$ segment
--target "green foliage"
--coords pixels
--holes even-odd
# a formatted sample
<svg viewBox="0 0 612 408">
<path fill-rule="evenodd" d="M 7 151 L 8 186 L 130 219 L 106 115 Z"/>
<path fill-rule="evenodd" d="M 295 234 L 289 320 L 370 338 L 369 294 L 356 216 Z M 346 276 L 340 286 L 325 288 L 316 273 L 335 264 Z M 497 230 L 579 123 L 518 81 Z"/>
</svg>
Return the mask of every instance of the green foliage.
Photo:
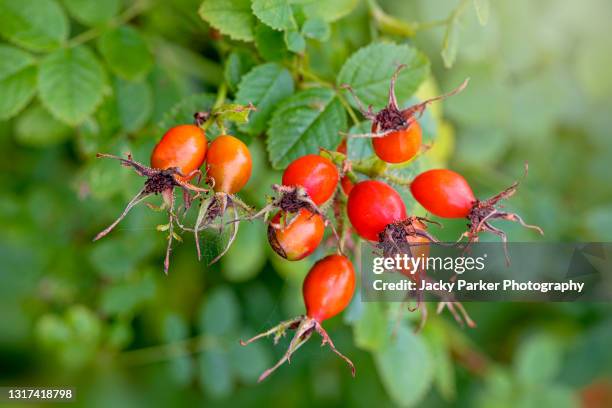
<svg viewBox="0 0 612 408">
<path fill-rule="evenodd" d="M 67 39 L 69 28 L 67 18 L 59 5 L 53 0 L 0 0 L 0 34 L 17 45 L 33 51 L 50 51 L 60 46 Z"/>
<path fill-rule="evenodd" d="M 346 114 L 339 100 L 333 91 L 325 88 L 315 88 L 299 92 L 287 99 L 275 112 L 272 118 L 268 134 L 267 145 L 272 165 L 276 168 L 283 168 L 293 160 L 305 154 L 317 153 L 319 148 L 323 148 L 333 150 L 340 142 L 339 132 L 346 127 Z"/>
<path fill-rule="evenodd" d="M 406 64 L 406 68 L 400 72 L 396 85 L 396 93 L 398 100 L 403 100 L 411 96 L 426 77 L 429 70 L 429 64 L 426 57 L 413 47 L 388 43 L 375 43 L 361 49 L 351 56 L 342 67 L 338 75 L 337 85 L 349 84 L 356 94 L 366 105 L 372 105 L 378 110 L 388 103 L 389 81 L 393 73 L 399 64 Z M 349 97 L 352 104 L 356 106 L 355 101 Z"/>
<path fill-rule="evenodd" d="M 239 198 L 260 209 L 283 168 L 295 158 L 324 148 L 334 152 L 344 135 L 370 132 L 351 95 L 340 87 L 348 83 L 364 103 L 378 109 L 387 103 L 390 77 L 400 63 L 408 65 L 399 75 L 396 91 L 401 108 L 445 92 L 470 77 L 470 86 L 461 94 L 430 106 L 419 120 L 430 151 L 410 163 L 386 166 L 375 157 L 369 138 L 348 138 L 348 157 L 358 178 L 377 177 L 396 186 L 413 214 L 423 214 L 405 187 L 419 170 L 445 165 L 464 174 L 480 198 L 495 193 L 519 176 L 524 160 L 530 162 L 530 173 L 508 205 L 519 207 L 527 220 L 541 221 L 548 240 L 610 241 L 612 225 L 609 174 L 612 82 L 608 74 L 611 7 L 607 1 L 543 3 L 530 1 L 500 2 L 460 0 L 453 2 L 369 0 L 180 0 L 176 1 L 0 0 L 0 143 L 6 158 L 2 173 L 0 267 L 0 364 L 6 385 L 67 383 L 76 388 L 81 406 L 142 405 L 142 394 L 158 405 L 289 406 L 334 405 L 522 407 L 577 406 L 581 390 L 612 372 L 609 305 L 571 304 L 466 304 L 479 329 L 458 329 L 446 311 L 437 317 L 432 304 L 424 331 L 414 334 L 420 316 L 393 305 L 362 302 L 358 292 L 343 316 L 324 323 L 336 346 L 357 364 L 357 378 L 352 380 L 334 354 L 313 344 L 305 345 L 286 367 L 260 385 L 256 378 L 281 355 L 269 339 L 243 347 L 238 342 L 304 309 L 300 286 L 313 261 L 332 251 L 327 245 L 302 262 L 286 262 L 268 247 L 265 223 L 242 223 L 236 241 L 219 263 L 210 266 L 195 259 L 192 234 L 182 234 L 185 244 L 174 246 L 171 273 L 164 277 L 160 267 L 166 242 L 154 226 L 168 222 L 164 215 L 139 207 L 105 240 L 92 244 L 90 239 L 115 217 L 144 181 L 114 161 L 95 159 L 95 153 L 131 154 L 146 165 L 153 145 L 170 126 L 193 122 L 193 112 L 212 112 L 216 122 L 206 130 L 210 141 L 220 132 L 219 123 L 250 146 L 254 174 Z M 228 229 L 220 236 L 214 231 L 204 236 L 205 259 L 213 258 Z M 454 240 L 465 222 L 445 221 L 439 237 Z M 513 240 L 533 239 L 518 230 L 510 231 Z M 159 206 L 159 196 L 146 201 Z M 193 208 L 182 221 L 191 222 Z M 251 102 L 257 111 L 242 109 Z"/>
<path fill-rule="evenodd" d="M 96 26 L 107 22 L 117 14 L 121 5 L 121 0 L 88 1 L 90 0 L 62 0 L 63 5 L 74 18 L 85 25 Z"/>
<path fill-rule="evenodd" d="M 289 96 L 293 93 L 294 87 L 293 80 L 288 70 L 277 64 L 270 63 L 257 66 L 246 75 L 242 77 L 236 96 L 237 103 L 245 105 L 251 103 L 258 109 L 250 117 L 248 124 L 240 127 L 241 130 L 252 135 L 256 135 L 262 133 L 267 127 L 267 123 L 272 113 L 281 101 Z"/>
<path fill-rule="evenodd" d="M 200 16 L 212 26 L 229 37 L 237 40 L 252 41 L 254 37 L 254 30 L 256 20 L 251 11 L 250 0 L 205 0 L 201 5 L 199 12 Z"/>
<path fill-rule="evenodd" d="M 127 80 L 134 80 L 140 78 L 150 70 L 153 62 L 151 55 L 144 40 L 137 30 L 126 25 L 115 30 L 107 32 L 101 36 L 98 42 L 98 47 L 109 67 L 113 72 Z"/>
<path fill-rule="evenodd" d="M 295 28 L 296 24 L 293 15 L 292 9 L 289 0 L 252 0 L 252 9 L 255 16 L 264 23 L 274 29 L 280 31 Z"/>
<path fill-rule="evenodd" d="M 92 113 L 102 100 L 106 78 L 103 68 L 89 48 L 85 46 L 74 47 L 76 48 L 61 49 L 50 54 L 40 63 L 38 79 L 38 87 L 40 99 L 47 109 L 55 116 L 68 124 L 75 125 L 80 123 Z"/>
<path fill-rule="evenodd" d="M 21 110 L 30 100 L 35 93 L 36 77 L 37 71 L 34 65 L 35 60 L 31 55 L 14 47 L 6 46 L 0 46 L 0 92 L 3 96 L 0 102 L 0 119 L 7 119 L 13 116 Z"/>
<path fill-rule="evenodd" d="M 388 342 L 384 347 L 373 354 L 381 380 L 391 397 L 401 407 L 413 406 L 421 400 L 431 384 L 433 376 L 433 369 L 430 355 L 427 347 L 421 338 L 413 334 L 410 329 L 404 326 L 400 326 L 395 337 Z"/>
</svg>

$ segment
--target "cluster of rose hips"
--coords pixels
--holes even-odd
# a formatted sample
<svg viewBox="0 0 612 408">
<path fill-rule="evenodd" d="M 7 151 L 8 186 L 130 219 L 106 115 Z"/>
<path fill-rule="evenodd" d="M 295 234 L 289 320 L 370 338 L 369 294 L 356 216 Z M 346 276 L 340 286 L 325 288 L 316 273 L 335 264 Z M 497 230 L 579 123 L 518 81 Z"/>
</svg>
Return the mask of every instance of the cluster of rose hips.
<svg viewBox="0 0 612 408">
<path fill-rule="evenodd" d="M 252 162 L 248 147 L 237 138 L 227 135 L 218 136 L 208 145 L 202 123 L 196 114 L 196 124 L 176 126 L 167 132 L 153 150 L 150 168 L 132 160 L 109 155 L 98 155 L 120 160 L 123 165 L 133 167 L 139 175 L 147 177 L 143 188 L 130 202 L 119 218 L 106 229 L 96 236 L 96 240 L 109 233 L 135 205 L 152 194 L 162 194 L 163 208 L 168 210 L 169 222 L 163 229 L 169 232 L 164 270 L 167 274 L 172 241 L 176 237 L 175 226 L 194 233 L 199 257 L 200 253 L 198 233 L 221 219 L 221 226 L 231 224 L 232 232 L 228 245 L 215 260 L 224 254 L 236 235 L 239 221 L 263 218 L 268 224 L 268 241 L 276 253 L 290 261 L 300 260 L 313 253 L 322 242 L 325 228 L 329 226 L 337 242 L 335 252 L 315 262 L 302 283 L 306 314 L 287 321 L 241 344 L 245 345 L 264 336 L 274 335 L 275 344 L 290 328 L 296 331 L 287 351 L 277 364 L 260 375 L 260 382 L 291 357 L 316 331 L 335 353 L 348 363 L 354 376 L 355 370 L 353 363 L 338 351 L 322 326 L 322 322 L 340 313 L 349 305 L 355 289 L 355 273 L 352 263 L 343 253 L 343 241 L 336 232 L 345 211 L 356 234 L 375 245 L 388 257 L 403 251 L 427 255 L 430 243 L 439 241 L 428 231 L 426 218 L 409 216 L 401 196 L 395 189 L 379 180 L 357 180 L 346 157 L 346 140 L 336 149 L 342 158 L 338 166 L 330 158 L 330 152 L 306 155 L 293 161 L 284 171 L 281 184 L 272 186 L 276 194 L 264 208 L 256 213 L 234 195 L 247 183 L 251 173 Z M 470 243 L 477 241 L 479 232 L 491 231 L 506 241 L 505 233 L 490 224 L 493 219 L 513 220 L 542 232 L 538 227 L 528 225 L 517 215 L 500 210 L 495 204 L 516 192 L 517 183 L 488 200 L 477 200 L 464 177 L 450 170 L 438 169 L 421 173 L 409 184 L 412 195 L 429 212 L 443 218 L 467 218 L 469 222 L 466 235 Z M 397 105 L 394 88 L 400 66 L 391 79 L 388 106 L 376 114 L 360 106 L 364 116 L 372 121 L 372 144 L 377 157 L 387 163 L 402 163 L 416 158 L 422 143 L 421 129 L 417 120 L 429 103 L 459 92 L 466 83 L 452 93 L 431 99 L 402 110 Z M 195 199 L 200 201 L 198 216 L 192 228 L 182 225 L 175 205 L 174 192 L 175 186 L 183 191 L 183 210 L 187 211 Z M 447 306 L 459 321 L 458 309 L 469 326 L 474 326 L 460 304 L 448 299 L 440 303 L 441 307 Z M 346 202 L 346 208 L 335 206 L 336 226 L 325 216 L 331 202 Z M 427 279 L 423 271 L 400 270 L 399 272 L 415 280 Z M 233 214 L 233 220 L 225 224 L 222 217 L 229 209 Z M 424 322 L 426 310 L 423 302 L 419 300 Z M 203 178 L 206 182 L 203 187 L 197 185 Z M 195 178 L 199 181 L 195 185 L 190 182 Z M 199 170 L 205 164 L 206 171 Z"/>
</svg>

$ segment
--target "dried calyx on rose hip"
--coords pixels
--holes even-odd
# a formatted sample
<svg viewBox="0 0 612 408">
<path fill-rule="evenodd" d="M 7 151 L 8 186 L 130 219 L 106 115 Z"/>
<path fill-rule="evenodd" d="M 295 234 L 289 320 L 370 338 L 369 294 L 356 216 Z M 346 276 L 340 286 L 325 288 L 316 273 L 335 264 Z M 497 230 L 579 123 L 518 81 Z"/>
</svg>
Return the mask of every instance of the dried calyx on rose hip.
<svg viewBox="0 0 612 408">
<path fill-rule="evenodd" d="M 314 154 L 309 154 L 292 161 L 283 172 L 282 184 L 272 186 L 277 195 L 251 219 L 262 217 L 266 218 L 276 208 L 288 213 L 295 213 L 304 208 L 311 212 L 324 216 L 320 209 L 334 194 L 338 185 L 339 173 L 333 162 L 327 158 Z"/>
<path fill-rule="evenodd" d="M 179 125 L 168 130 L 154 148 L 150 160 L 151 166 L 149 167 L 133 160 L 129 153 L 127 159 L 112 155 L 99 153 L 96 157 L 117 159 L 123 166 L 131 167 L 141 176 L 146 177 L 143 189 L 130 201 L 120 216 L 110 225 L 94 237 L 95 241 L 105 236 L 115 227 L 119 224 L 132 208 L 149 196 L 155 194 L 161 194 L 164 202 L 160 208 L 168 211 L 169 217 L 169 223 L 162 229 L 168 231 L 168 241 L 164 265 L 164 272 L 167 273 L 169 268 L 169 262 L 173 239 L 178 238 L 174 230 L 174 225 L 179 223 L 175 208 L 174 188 L 179 187 L 183 193 L 183 203 L 185 211 L 189 208 L 193 199 L 203 193 L 207 193 L 209 190 L 191 184 L 189 180 L 202 175 L 200 168 L 205 159 L 207 148 L 207 142 L 204 130 L 195 125 Z"/>
<path fill-rule="evenodd" d="M 363 137 L 372 138 L 373 149 L 378 157 L 382 160 L 389 163 L 401 163 L 413 159 L 420 150 L 422 145 L 422 130 L 417 120 L 421 117 L 427 106 L 433 102 L 441 100 L 461 92 L 468 85 L 468 78 L 458 87 L 449 93 L 432 98 L 404 109 L 399 108 L 395 92 L 395 84 L 400 71 L 407 66 L 401 63 L 397 68 L 391 79 L 387 106 L 375 114 L 371 105 L 366 109 L 351 87 L 347 84 L 341 85 L 352 94 L 362 115 L 367 119 L 372 121 L 371 133 L 349 135 L 349 137 Z"/>
<path fill-rule="evenodd" d="M 415 199 L 428 211 L 435 215 L 445 218 L 467 218 L 469 222 L 467 231 L 462 234 L 459 239 L 468 238 L 468 245 L 479 241 L 479 232 L 490 232 L 499 236 L 503 242 L 507 263 L 510 262 L 507 250 L 507 236 L 505 232 L 492 225 L 491 220 L 502 219 L 517 222 L 527 228 L 532 229 L 543 235 L 543 231 L 539 226 L 527 224 L 518 214 L 502 210 L 499 202 L 514 195 L 519 185 L 518 180 L 497 195 L 485 200 L 476 199 L 470 186 L 463 176 L 450 170 L 444 169 L 433 169 L 420 174 L 411 182 L 410 189 Z M 529 168 L 526 163 L 525 172 L 525 177 Z"/>
<path fill-rule="evenodd" d="M 239 209 L 249 214 L 253 212 L 251 208 L 239 199 L 236 195 L 247 183 L 250 178 L 252 170 L 252 159 L 249 149 L 242 141 L 231 135 L 220 135 L 211 142 L 206 155 L 207 180 L 214 190 L 214 194 L 202 199 L 194 228 L 185 230 L 193 231 L 197 249 L 198 259 L 201 259 L 199 232 L 207 228 L 215 227 L 221 230 L 225 223 L 223 219 L 228 209 L 233 213 L 233 221 L 229 223 L 230 237 L 225 247 L 211 263 L 217 262 L 229 249 L 237 234 L 239 226 Z M 216 220 L 220 222 L 215 225 Z"/>
<path fill-rule="evenodd" d="M 273 335 L 275 345 L 285 335 L 288 328 L 296 331 L 284 356 L 272 367 L 262 373 L 258 381 L 262 381 L 284 363 L 290 361 L 292 354 L 304 344 L 312 335 L 316 331 L 322 338 L 322 345 L 328 344 L 331 349 L 349 365 L 353 376 L 355 375 L 355 367 L 351 360 L 337 350 L 328 334 L 321 325 L 323 321 L 335 316 L 344 310 L 349 304 L 355 290 L 355 274 L 351 261 L 343 255 L 333 255 L 326 257 L 316 262 L 307 275 L 303 284 L 303 296 L 307 314 L 281 323 L 275 327 L 246 341 L 240 341 L 243 346 L 261 338 Z"/>
<path fill-rule="evenodd" d="M 322 218 L 325 226 L 330 226 L 336 238 L 338 236 L 334 227 L 324 214 L 325 206 L 330 200 L 338 187 L 339 173 L 332 161 L 319 155 L 311 154 L 299 158 L 290 163 L 283 173 L 281 185 L 276 184 L 271 187 L 278 194 L 269 200 L 268 204 L 255 214 L 246 219 L 252 220 L 260 217 L 266 220 L 271 212 L 279 209 L 287 221 L 284 225 L 292 225 L 294 221 L 300 218 L 301 211 L 305 210 Z"/>
<path fill-rule="evenodd" d="M 383 256 L 393 258 L 397 255 L 425 259 L 429 256 L 431 243 L 442 245 L 438 239 L 427 231 L 427 223 L 441 225 L 436 222 L 423 217 L 410 216 L 403 220 L 387 225 L 379 235 L 379 241 L 376 246 Z M 437 314 L 441 313 L 444 307 L 447 307 L 457 322 L 463 326 L 464 322 L 471 328 L 476 327 L 476 325 L 460 302 L 454 300 L 452 294 L 441 292 L 436 294 L 442 299 L 438 305 Z M 422 281 L 431 281 L 427 275 L 425 265 L 420 263 L 417 270 L 413 267 L 401 268 L 397 271 L 415 282 L 420 286 Z M 417 291 L 416 307 L 408 310 L 413 311 L 419 310 L 421 314 L 421 320 L 417 332 L 423 329 L 427 319 L 427 309 L 423 291 Z M 400 320 L 402 315 L 398 315 L 398 325 Z M 404 302 L 408 304 L 408 299 Z"/>
</svg>

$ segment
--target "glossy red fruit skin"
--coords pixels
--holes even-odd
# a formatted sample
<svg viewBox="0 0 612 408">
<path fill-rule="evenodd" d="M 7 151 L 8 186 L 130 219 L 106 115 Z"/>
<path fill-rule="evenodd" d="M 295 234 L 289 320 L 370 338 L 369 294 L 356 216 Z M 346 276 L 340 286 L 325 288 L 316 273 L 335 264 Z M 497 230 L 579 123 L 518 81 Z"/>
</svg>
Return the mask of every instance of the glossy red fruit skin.
<svg viewBox="0 0 612 408">
<path fill-rule="evenodd" d="M 378 236 L 385 228 L 389 224 L 404 220 L 407 216 L 405 205 L 400 195 L 391 187 L 383 182 L 372 180 L 366 180 L 356 184 L 349 195 L 347 205 L 347 211 L 350 222 L 356 231 L 361 237 L 371 241 L 378 241 Z"/>
<path fill-rule="evenodd" d="M 354 186 L 354 184 L 348 176 L 343 176 L 340 181 L 341 187 L 347 197 Z M 338 146 L 336 150 L 341 153 L 342 153 L 347 156 L 347 143 L 346 139 L 343 139 L 341 143 Z"/>
<path fill-rule="evenodd" d="M 174 167 L 177 167 L 185 175 L 186 175 L 200 168 L 205 159 L 207 150 L 207 142 L 204 130 L 195 125 L 180 125 L 171 128 L 167 131 L 153 149 L 151 157 L 151 167 L 162 170 Z"/>
<path fill-rule="evenodd" d="M 286 186 L 299 186 L 304 188 L 314 203 L 318 205 L 323 204 L 331 198 L 335 191 L 338 183 L 339 175 L 337 168 L 329 159 L 314 154 L 310 154 L 299 158 L 293 161 L 285 170 L 282 177 L 282 184 Z"/>
<path fill-rule="evenodd" d="M 214 180 L 214 184 L 213 189 L 217 192 L 232 194 L 236 193 L 244 187 L 250 178 L 252 170 L 252 159 L 248 148 L 241 140 L 229 135 L 220 135 L 210 145 L 206 156 L 207 166 L 207 176 Z"/>
<path fill-rule="evenodd" d="M 354 292 L 355 286 L 355 274 L 353 266 L 349 259 L 342 255 L 332 254 L 316 262 L 307 275 L 303 284 L 303 296 L 308 317 L 315 319 L 319 323 L 336 315 L 344 310 L 349 304 Z"/>
<path fill-rule="evenodd" d="M 319 215 L 311 212 L 306 209 L 301 209 L 297 215 L 288 213 L 288 217 L 296 217 L 289 226 L 284 226 L 281 219 L 282 213 L 279 211 L 272 219 L 268 227 L 268 238 L 271 246 L 280 256 L 290 261 L 296 261 L 304 258 L 311 254 L 319 245 L 323 238 L 325 226 L 323 218 Z M 281 224 L 281 228 L 274 227 Z"/>
<path fill-rule="evenodd" d="M 373 138 L 372 141 L 373 148 L 377 156 L 382 160 L 388 163 L 401 163 L 410 160 L 416 156 L 422 144 L 422 131 L 418 122 L 414 121 L 405 129 L 395 131 L 383 137 Z M 373 125 L 373 133 L 375 126 Z"/>
<path fill-rule="evenodd" d="M 420 174 L 411 182 L 410 189 L 414 198 L 429 212 L 440 217 L 447 218 L 464 218 L 468 216 L 476 201 L 476 199 L 471 188 L 465 179 L 459 174 L 450 170 L 444 169 L 433 169 Z"/>
</svg>

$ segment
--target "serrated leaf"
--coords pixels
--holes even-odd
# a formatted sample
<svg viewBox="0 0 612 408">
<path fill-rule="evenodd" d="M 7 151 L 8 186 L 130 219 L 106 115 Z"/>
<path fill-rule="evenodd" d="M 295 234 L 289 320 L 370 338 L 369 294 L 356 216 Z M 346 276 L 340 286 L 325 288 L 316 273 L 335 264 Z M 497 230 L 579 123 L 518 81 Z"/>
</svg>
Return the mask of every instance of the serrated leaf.
<svg viewBox="0 0 612 408">
<path fill-rule="evenodd" d="M 128 80 L 134 80 L 140 78 L 148 73 L 153 64 L 153 57 L 145 41 L 137 30 L 129 26 L 122 26 L 114 30 L 109 31 L 102 35 L 98 41 L 98 48 L 106 61 L 110 69 L 119 76 Z"/>
<path fill-rule="evenodd" d="M 117 104 L 117 109 L 120 122 L 123 129 L 128 132 L 134 132 L 138 130 L 147 122 L 151 115 L 153 107 L 152 92 L 148 83 L 144 81 L 135 82 L 131 81 L 126 81 L 116 77 L 114 87 Z"/>
<path fill-rule="evenodd" d="M 15 115 L 30 101 L 36 90 L 36 75 L 37 71 L 34 65 L 35 61 L 31 55 L 19 49 L 10 46 L 0 45 L 0 120 L 7 119 Z"/>
<path fill-rule="evenodd" d="M 61 7 L 53 0 L 0 0 L 0 34 L 12 42 L 22 47 L 35 51 L 50 51 L 61 45 L 66 39 L 68 35 L 68 21 Z"/>
<path fill-rule="evenodd" d="M 332 22 L 341 18 L 349 14 L 358 4 L 358 0 L 338 0 L 330 1 L 310 0 L 300 1 L 303 6 L 303 10 L 306 16 L 313 19 L 315 17 L 324 19 L 325 21 Z"/>
<path fill-rule="evenodd" d="M 395 337 L 391 339 L 383 349 L 374 353 L 374 357 L 380 378 L 387 392 L 395 404 L 404 407 L 413 406 L 422 400 L 431 385 L 433 376 L 433 369 L 429 352 L 421 337 L 417 336 L 408 328 L 404 326 L 400 326 Z"/>
<path fill-rule="evenodd" d="M 81 122 L 93 112 L 102 99 L 105 82 L 105 72 L 93 53 L 85 46 L 76 47 L 59 50 L 47 56 L 40 64 L 38 79 L 38 87 L 41 101 L 52 114 L 68 124 L 75 125 Z"/>
<path fill-rule="evenodd" d="M 198 11 L 201 18 L 207 22 L 222 33 L 236 40 L 251 41 L 254 39 L 254 30 L 256 23 L 256 19 L 252 13 L 251 8 L 250 0 L 204 0 Z"/>
<path fill-rule="evenodd" d="M 324 19 L 315 17 L 316 18 L 311 18 L 305 21 L 301 29 L 302 35 L 309 38 L 315 39 L 321 42 L 327 41 L 331 34 L 331 30 L 330 26 Z"/>
<path fill-rule="evenodd" d="M 379 109 L 386 105 L 391 77 L 399 64 L 407 65 L 400 73 L 396 84 L 396 95 L 398 100 L 404 100 L 413 94 L 429 73 L 429 63 L 427 59 L 420 51 L 408 45 L 399 45 L 391 43 L 374 43 L 359 50 L 348 59 L 341 69 L 337 79 L 337 85 L 349 84 L 366 106 L 370 104 Z M 352 96 L 345 91 L 346 96 L 353 106 L 357 106 Z"/>
<path fill-rule="evenodd" d="M 284 39 L 287 49 L 295 53 L 303 53 L 306 47 L 306 43 L 305 39 L 299 31 L 294 29 L 285 31 L 284 35 Z"/>
<path fill-rule="evenodd" d="M 255 59 L 252 53 L 243 49 L 236 49 L 229 54 L 224 67 L 224 78 L 231 90 L 236 90 L 239 83 L 244 75 L 249 72 L 256 63 Z"/>
<path fill-rule="evenodd" d="M 292 94 L 294 90 L 293 80 L 290 74 L 286 69 L 275 63 L 268 63 L 254 68 L 246 75 L 243 78 L 239 85 L 238 91 L 236 95 L 236 102 L 244 105 L 251 103 L 255 106 L 257 110 L 251 113 L 250 122 L 240 127 L 240 130 L 252 135 L 256 135 L 261 133 L 266 129 L 268 121 L 278 103 Z"/>
<path fill-rule="evenodd" d="M 489 0 L 474 0 L 474 5 L 480 24 L 484 26 L 488 23 L 489 16 L 490 10 L 490 4 Z"/>
<path fill-rule="evenodd" d="M 16 139 L 20 144 L 33 147 L 45 147 L 58 144 L 64 141 L 70 136 L 71 128 L 65 124 L 55 119 L 49 112 L 39 105 L 35 105 L 30 107 L 19 116 L 15 125 L 15 133 Z"/>
<path fill-rule="evenodd" d="M 260 23 L 255 30 L 255 45 L 260 55 L 267 61 L 280 61 L 289 57 L 289 53 L 287 50 L 284 39 L 284 33 L 276 31 Z"/>
<path fill-rule="evenodd" d="M 324 88 L 312 88 L 295 94 L 289 98 L 274 112 L 268 133 L 267 146 L 273 167 L 280 169 L 285 167 L 293 160 L 305 154 L 316 153 L 322 148 L 332 150 L 336 148 L 341 139 L 339 131 L 346 129 L 346 114 L 340 102 L 336 97 L 333 90 Z"/>
<path fill-rule="evenodd" d="M 83 0 L 62 0 L 63 4 L 70 14 L 78 21 L 86 25 L 93 26 L 106 22 L 116 15 L 121 6 L 121 0 L 103 0 L 99 1 Z"/>
<path fill-rule="evenodd" d="M 252 0 L 252 11 L 260 21 L 274 29 L 281 31 L 291 29 L 296 27 L 291 6 L 288 0 Z"/>
<path fill-rule="evenodd" d="M 451 68 L 453 65 L 456 59 L 458 49 L 459 35 L 458 19 L 452 19 L 447 26 L 443 41 L 441 53 L 445 68 Z"/>
</svg>

